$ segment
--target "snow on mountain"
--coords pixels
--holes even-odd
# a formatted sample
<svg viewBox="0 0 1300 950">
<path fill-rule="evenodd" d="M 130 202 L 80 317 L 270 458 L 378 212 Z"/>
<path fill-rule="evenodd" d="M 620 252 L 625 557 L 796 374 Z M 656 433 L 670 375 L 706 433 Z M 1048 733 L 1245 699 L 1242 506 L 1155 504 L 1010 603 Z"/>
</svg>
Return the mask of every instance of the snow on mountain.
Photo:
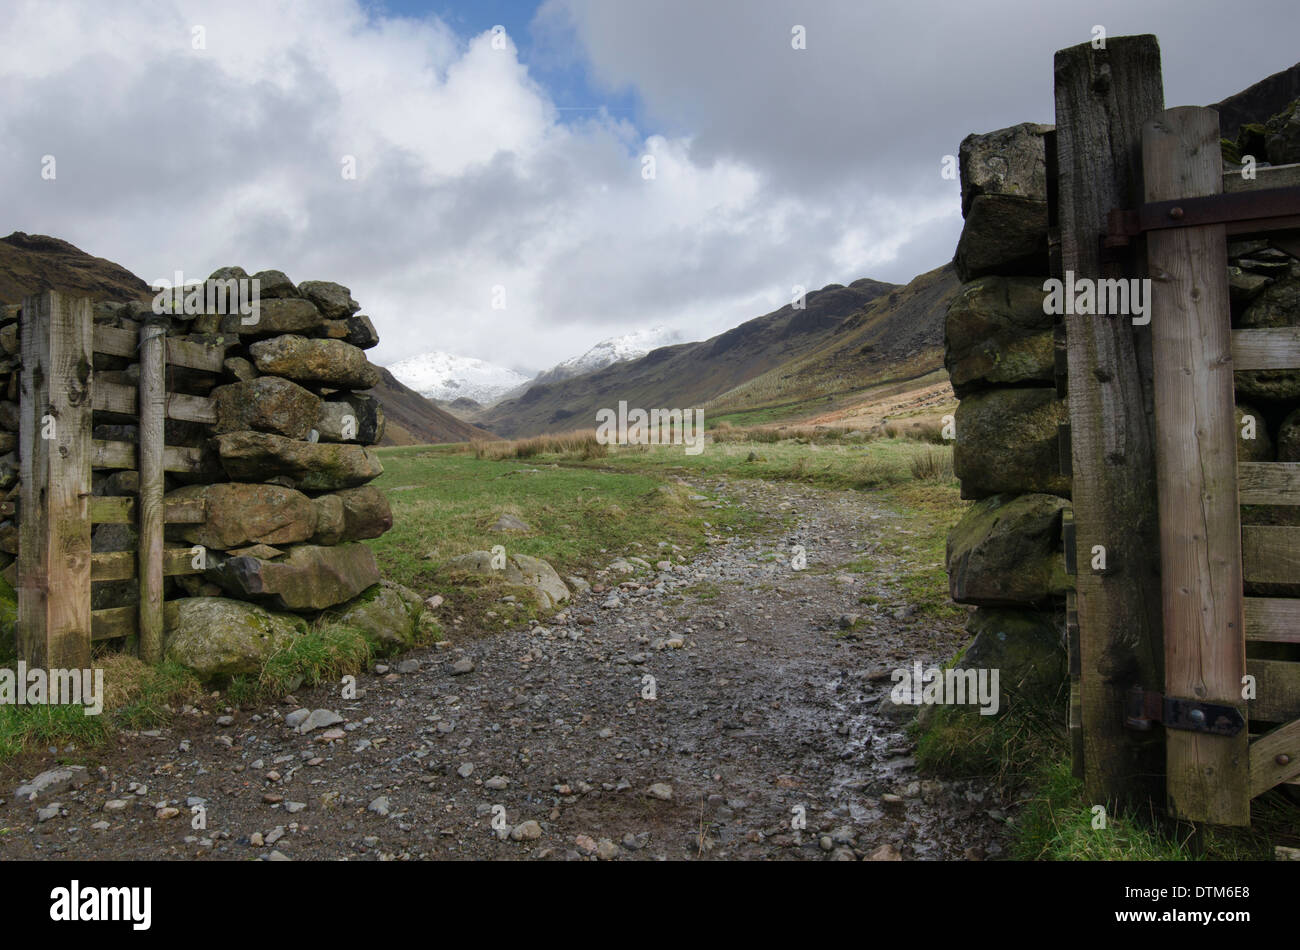
<svg viewBox="0 0 1300 950">
<path fill-rule="evenodd" d="M 660 326 L 603 340 L 581 355 L 564 361 L 538 376 L 534 382 L 551 382 L 595 371 L 620 361 L 640 358 L 655 349 L 682 341 L 680 332 Z"/>
<path fill-rule="evenodd" d="M 496 402 L 502 395 L 528 382 L 529 378 L 515 371 L 474 358 L 463 357 L 439 351 L 432 351 L 392 364 L 388 368 L 397 379 L 427 398 L 447 402 L 466 396 L 485 406 Z"/>
</svg>

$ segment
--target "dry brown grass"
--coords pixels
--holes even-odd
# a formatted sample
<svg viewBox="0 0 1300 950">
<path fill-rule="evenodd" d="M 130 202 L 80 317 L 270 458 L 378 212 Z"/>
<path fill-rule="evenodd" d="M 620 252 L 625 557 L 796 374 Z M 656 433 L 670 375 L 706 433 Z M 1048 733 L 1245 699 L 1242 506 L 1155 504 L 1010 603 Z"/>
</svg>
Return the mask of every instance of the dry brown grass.
<svg viewBox="0 0 1300 950">
<path fill-rule="evenodd" d="M 505 459 L 526 459 L 545 454 L 552 454 L 564 457 L 585 459 L 600 458 L 608 456 L 608 446 L 599 442 L 594 429 L 584 429 L 561 433 L 552 433 L 522 439 L 494 441 L 478 440 L 471 443 L 471 449 L 476 459 L 500 460 Z"/>
</svg>

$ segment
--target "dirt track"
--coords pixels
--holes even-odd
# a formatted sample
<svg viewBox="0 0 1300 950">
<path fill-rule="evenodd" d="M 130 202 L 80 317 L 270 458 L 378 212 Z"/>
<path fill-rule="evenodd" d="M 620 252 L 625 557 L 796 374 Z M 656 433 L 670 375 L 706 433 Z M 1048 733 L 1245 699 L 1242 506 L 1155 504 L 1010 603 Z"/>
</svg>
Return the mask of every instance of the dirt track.
<svg viewBox="0 0 1300 950">
<path fill-rule="evenodd" d="M 0 859 L 53 858 L 368 860 L 442 858 L 611 859 L 977 859 L 1002 853 L 1003 805 L 977 783 L 922 782 L 916 774 L 901 709 L 889 701 L 891 669 L 948 659 L 963 640 L 960 629 L 921 620 L 891 584 L 889 564 L 906 556 L 907 524 L 868 495 L 760 482 L 701 483 L 727 501 L 789 515 L 788 525 L 768 537 L 719 541 L 702 558 L 637 583 L 613 572 L 591 580 L 610 589 L 584 595 L 551 626 L 476 638 L 460 634 L 453 644 L 389 661 L 387 674 L 360 676 L 358 699 L 341 699 L 338 688 L 304 690 L 289 705 L 235 711 L 228 727 L 215 722 L 222 710 L 185 716 L 155 734 L 130 734 L 92 760 L 89 784 L 32 802 L 13 801 L 16 784 L 55 764 L 53 756 L 3 771 Z M 283 721 L 297 707 L 335 711 L 347 721 L 300 735 Z M 868 552 L 878 559 L 876 574 L 845 574 L 836 569 Z M 791 544 L 806 546 L 807 570 L 790 569 Z M 206 808 L 207 829 L 191 829 L 191 806 Z M 450 666 L 467 657 L 475 670 L 454 676 Z M 54 801 L 63 808 L 41 822 L 37 812 Z M 838 625 L 844 614 L 862 615 L 851 631 Z M 628 551 L 654 564 L 664 552 Z M 656 699 L 643 698 L 648 676 L 654 677 Z M 647 792 L 670 785 L 667 801 Z"/>
</svg>

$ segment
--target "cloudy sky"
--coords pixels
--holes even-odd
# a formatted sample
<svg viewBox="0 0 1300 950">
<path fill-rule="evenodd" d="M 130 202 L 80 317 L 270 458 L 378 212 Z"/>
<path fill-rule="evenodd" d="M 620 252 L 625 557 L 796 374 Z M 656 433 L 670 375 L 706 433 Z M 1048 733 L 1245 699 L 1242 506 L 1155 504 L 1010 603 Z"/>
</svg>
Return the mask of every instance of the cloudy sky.
<svg viewBox="0 0 1300 950">
<path fill-rule="evenodd" d="M 347 284 L 376 323 L 383 341 L 371 355 L 382 364 L 435 348 L 536 372 L 604 338 L 661 323 L 701 339 L 787 302 L 795 284 L 813 288 L 867 276 L 901 283 L 950 259 L 960 228 L 958 187 L 939 172 L 964 135 L 1027 121 L 1052 121 L 1052 55 L 1056 49 L 1089 40 L 1098 23 L 1112 35 L 1153 32 L 1162 40 L 1167 105 L 1211 103 L 1297 61 L 1300 9 L 1294 0 L 1259 0 L 1238 8 L 1207 0 L 908 0 L 391 0 L 86 1 L 0 0 L 0 230 L 56 235 L 151 280 L 179 271 L 196 278 L 228 264 Z M 56 161 L 53 181 L 40 176 L 47 154 Z M 794 27 L 804 27 L 806 49 L 793 49 Z"/>
</svg>

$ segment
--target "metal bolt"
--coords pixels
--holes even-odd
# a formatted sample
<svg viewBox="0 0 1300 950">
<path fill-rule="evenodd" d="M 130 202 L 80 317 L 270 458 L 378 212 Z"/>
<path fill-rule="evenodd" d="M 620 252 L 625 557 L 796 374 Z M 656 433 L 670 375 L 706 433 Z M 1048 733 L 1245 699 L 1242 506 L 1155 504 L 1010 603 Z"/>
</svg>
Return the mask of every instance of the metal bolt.
<svg viewBox="0 0 1300 950">
<path fill-rule="evenodd" d="M 1192 709 L 1189 713 L 1188 717 L 1191 722 L 1201 725 L 1205 723 L 1206 717 L 1204 711 L 1200 709 Z"/>
<path fill-rule="evenodd" d="M 1285 766 L 1291 763 L 1291 757 L 1285 753 L 1280 753 L 1275 758 L 1275 763 L 1280 766 Z"/>
<path fill-rule="evenodd" d="M 1180 207 L 1174 207 L 1168 212 L 1168 216 L 1172 219 L 1179 220 L 1184 217 L 1184 210 Z"/>
</svg>

